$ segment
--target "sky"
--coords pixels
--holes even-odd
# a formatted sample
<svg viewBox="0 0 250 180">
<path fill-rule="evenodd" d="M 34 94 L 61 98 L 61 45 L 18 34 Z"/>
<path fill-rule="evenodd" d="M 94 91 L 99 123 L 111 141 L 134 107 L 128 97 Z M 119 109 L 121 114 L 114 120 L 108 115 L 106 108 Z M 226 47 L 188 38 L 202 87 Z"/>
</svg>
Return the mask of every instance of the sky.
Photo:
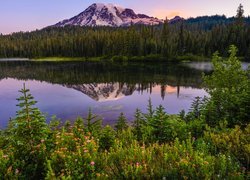
<svg viewBox="0 0 250 180">
<path fill-rule="evenodd" d="M 244 4 L 245 16 L 250 16 L 250 0 L 107 0 L 37 0 L 0 0 L 0 33 L 5 34 L 22 31 L 30 31 L 43 28 L 49 25 L 52 25 L 62 20 L 70 18 L 78 14 L 83 11 L 89 6 L 94 3 L 110 3 L 121 6 L 125 8 L 132 8 L 137 13 L 143 13 L 152 16 L 164 19 L 167 17 L 172 19 L 176 14 L 185 18 L 206 15 L 213 15 L 217 14 L 221 15 L 223 14 L 229 17 L 234 16 L 240 3 Z"/>
</svg>

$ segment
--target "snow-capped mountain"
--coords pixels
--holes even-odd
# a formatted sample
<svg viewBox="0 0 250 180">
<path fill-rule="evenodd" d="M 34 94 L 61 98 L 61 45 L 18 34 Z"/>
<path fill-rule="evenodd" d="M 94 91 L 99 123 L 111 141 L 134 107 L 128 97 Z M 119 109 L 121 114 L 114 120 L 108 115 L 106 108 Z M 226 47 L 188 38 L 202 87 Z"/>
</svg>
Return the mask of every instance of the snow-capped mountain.
<svg viewBox="0 0 250 180">
<path fill-rule="evenodd" d="M 133 92 L 138 88 L 135 86 L 130 86 L 126 84 L 116 83 L 102 83 L 98 84 L 96 83 L 91 83 L 91 84 L 71 85 L 67 85 L 66 87 L 74 89 L 83 93 L 91 98 L 96 101 L 102 102 L 107 101 L 112 101 L 117 100 L 129 95 L 133 94 Z"/>
<path fill-rule="evenodd" d="M 140 93 L 144 93 L 142 92 L 145 91 L 152 93 L 157 92 L 159 92 L 160 90 L 163 100 L 166 93 L 170 94 L 173 93 L 177 93 L 178 98 L 180 93 L 177 87 L 170 86 L 166 85 L 158 85 L 154 83 L 147 86 L 143 86 L 139 84 L 131 84 L 115 82 L 113 83 L 92 83 L 88 84 L 68 85 L 64 85 L 65 87 L 73 89 L 82 93 L 86 95 L 92 99 L 99 102 L 114 101 L 118 100 L 131 95 L 136 91 Z"/>
<path fill-rule="evenodd" d="M 65 20 L 62 21 L 52 26 L 61 27 L 63 27 L 68 25 L 85 26 L 110 26 L 114 27 L 123 26 L 128 26 L 132 24 L 156 25 L 163 23 L 163 20 L 157 19 L 159 18 L 150 17 L 146 15 L 142 14 L 137 14 L 131 9 L 119 7 L 112 4 L 95 3 L 90 6 L 84 11 L 78 15 L 69 19 Z"/>
</svg>

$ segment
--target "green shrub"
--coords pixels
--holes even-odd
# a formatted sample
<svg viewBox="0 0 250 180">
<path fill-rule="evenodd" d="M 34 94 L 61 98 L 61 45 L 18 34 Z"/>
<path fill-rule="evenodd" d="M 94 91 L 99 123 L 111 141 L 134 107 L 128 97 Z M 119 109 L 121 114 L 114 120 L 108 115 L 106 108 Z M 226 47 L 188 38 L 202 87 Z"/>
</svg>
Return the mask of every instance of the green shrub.
<svg viewBox="0 0 250 180">
<path fill-rule="evenodd" d="M 111 59 L 111 61 L 116 62 L 124 61 L 128 61 L 128 57 L 126 56 L 113 56 Z"/>
<path fill-rule="evenodd" d="M 76 179 L 90 178 L 94 178 L 97 164 L 98 164 L 97 159 L 97 154 L 99 146 L 95 140 L 90 133 L 85 133 L 83 129 L 79 128 L 80 129 L 71 130 L 67 132 L 63 129 L 57 132 L 55 142 L 56 145 L 54 149 L 51 153 L 48 161 L 47 162 L 47 168 L 51 171 L 47 175 L 48 179 L 52 177 L 60 177 Z M 73 129 L 75 128 L 70 128 Z"/>
<path fill-rule="evenodd" d="M 205 132 L 205 138 L 215 147 L 216 153 L 221 152 L 219 153 L 227 154 L 231 155 L 241 163 L 242 167 L 246 167 L 244 168 L 249 169 L 250 165 L 250 124 L 248 124 L 248 125 L 245 129 L 241 129 L 238 125 L 233 129 L 229 129 L 222 131 L 217 132 L 212 129 L 208 130 L 210 131 Z"/>
<path fill-rule="evenodd" d="M 190 138 L 181 143 L 177 140 L 170 144 L 164 144 L 160 145 L 156 143 L 149 146 L 141 145 L 136 141 L 134 141 L 129 145 L 125 149 L 123 143 L 117 140 L 114 147 L 107 153 L 103 154 L 105 161 L 105 177 L 112 179 L 160 179 L 164 178 L 171 179 L 218 179 L 232 177 L 242 179 L 243 175 L 238 164 L 231 157 L 222 154 L 212 155 L 208 153 L 206 149 L 197 150 L 194 141 Z"/>
<path fill-rule="evenodd" d="M 112 127 L 107 125 L 108 126 L 106 126 L 102 129 L 101 134 L 99 138 L 100 149 L 103 150 L 109 150 L 112 146 L 113 148 L 113 146 L 115 142 L 115 137 L 116 133 Z"/>
<path fill-rule="evenodd" d="M 230 127 L 234 127 L 236 125 L 245 125 L 249 122 L 250 116 L 249 110 L 250 106 L 250 100 L 249 102 L 250 92 L 250 88 L 249 71 L 244 71 L 241 66 L 241 63 L 236 56 L 237 50 L 236 46 L 230 46 L 229 52 L 230 54 L 228 59 L 223 59 L 219 57 L 218 53 L 215 53 L 212 61 L 214 68 L 214 72 L 210 75 L 204 77 L 204 84 L 207 92 L 209 93 L 210 97 L 209 101 L 207 103 L 205 114 L 206 120 L 209 125 L 214 126 L 218 125 L 220 120 L 227 120 Z"/>
</svg>

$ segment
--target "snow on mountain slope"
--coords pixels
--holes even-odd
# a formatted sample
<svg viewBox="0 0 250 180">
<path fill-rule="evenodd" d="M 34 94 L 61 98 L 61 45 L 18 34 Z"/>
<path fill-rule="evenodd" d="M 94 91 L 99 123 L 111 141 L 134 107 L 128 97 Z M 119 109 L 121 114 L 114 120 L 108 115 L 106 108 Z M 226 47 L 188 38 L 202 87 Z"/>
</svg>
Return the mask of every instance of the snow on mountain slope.
<svg viewBox="0 0 250 180">
<path fill-rule="evenodd" d="M 94 100 L 101 102 L 118 100 L 124 97 L 132 94 L 136 89 L 136 87 L 127 85 L 128 84 L 112 83 L 99 83 L 101 84 L 94 83 L 90 83 L 92 84 L 73 85 L 68 85 L 65 87 L 72 88 L 85 94 Z"/>
<path fill-rule="evenodd" d="M 136 14 L 132 9 L 124 8 L 110 4 L 95 3 L 90 6 L 84 11 L 78 15 L 66 20 L 64 20 L 52 26 L 61 27 L 63 27 L 68 25 L 89 26 L 110 26 L 114 27 L 123 26 L 128 26 L 132 24 L 156 25 L 163 23 L 163 20 L 162 20 L 142 14 Z"/>
</svg>

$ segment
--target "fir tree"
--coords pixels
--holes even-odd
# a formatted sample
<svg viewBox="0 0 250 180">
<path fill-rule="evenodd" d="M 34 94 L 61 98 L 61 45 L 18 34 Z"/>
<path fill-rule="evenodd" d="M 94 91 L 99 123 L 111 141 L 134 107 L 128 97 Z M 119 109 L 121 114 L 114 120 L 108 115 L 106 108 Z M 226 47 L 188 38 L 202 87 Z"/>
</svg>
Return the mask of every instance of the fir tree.
<svg viewBox="0 0 250 180">
<path fill-rule="evenodd" d="M 120 116 L 119 116 L 116 124 L 115 127 L 118 133 L 119 132 L 120 132 L 127 129 L 128 128 L 127 121 L 127 120 L 123 113 L 121 113 Z"/>
<path fill-rule="evenodd" d="M 23 88 L 19 91 L 22 95 L 17 99 L 19 103 L 17 106 L 21 109 L 18 111 L 15 119 L 11 120 L 11 125 L 9 130 L 11 134 L 10 138 L 10 142 L 14 156 L 17 161 L 14 165 L 19 169 L 24 177 L 36 178 L 40 178 L 44 176 L 44 169 L 46 154 L 45 156 L 46 142 L 49 132 L 45 117 L 42 114 L 38 108 L 34 107 L 36 102 L 30 92 L 28 88 L 27 90 L 24 83 Z"/>
<path fill-rule="evenodd" d="M 88 115 L 86 119 L 85 120 L 85 126 L 84 124 L 86 131 L 86 132 L 90 132 L 93 136 L 98 136 L 100 132 L 102 121 L 101 119 L 98 119 L 98 117 L 92 113 L 91 109 L 89 109 Z"/>
<path fill-rule="evenodd" d="M 166 138 L 165 133 L 167 129 L 166 130 L 166 125 L 168 118 L 168 116 L 165 111 L 163 106 L 160 105 L 160 106 L 156 108 L 156 111 L 154 116 L 150 123 L 150 126 L 153 127 L 153 131 L 152 132 L 154 137 L 161 142 L 163 142 Z"/>
<path fill-rule="evenodd" d="M 244 5 L 240 4 L 237 10 L 236 21 L 237 25 L 242 26 L 244 22 L 244 11 L 243 6 Z"/>
<path fill-rule="evenodd" d="M 135 119 L 133 123 L 133 132 L 137 138 L 138 141 L 142 140 L 143 132 L 143 128 L 146 124 L 146 123 L 141 111 L 138 109 L 136 109 L 135 115 Z"/>
</svg>

